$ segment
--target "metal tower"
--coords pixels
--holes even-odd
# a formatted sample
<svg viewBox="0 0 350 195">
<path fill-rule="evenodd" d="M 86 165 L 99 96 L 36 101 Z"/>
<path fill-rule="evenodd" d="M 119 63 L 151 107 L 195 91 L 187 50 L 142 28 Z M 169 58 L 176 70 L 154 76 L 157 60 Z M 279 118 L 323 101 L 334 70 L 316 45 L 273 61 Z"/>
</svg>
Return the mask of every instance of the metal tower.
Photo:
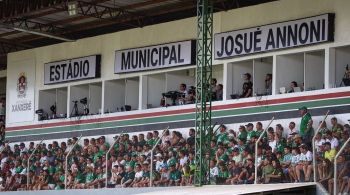
<svg viewBox="0 0 350 195">
<path fill-rule="evenodd" d="M 211 87 L 212 71 L 212 42 L 213 20 L 213 6 L 210 0 L 197 0 L 197 46 L 196 89 L 196 110 L 195 127 L 196 131 L 195 146 L 195 152 L 196 150 L 195 159 L 196 167 L 194 179 L 194 183 L 197 187 L 207 183 L 207 178 L 206 173 L 209 168 L 209 159 L 205 160 L 205 152 L 209 150 L 212 131 L 211 122 L 211 101 L 212 91 Z"/>
</svg>

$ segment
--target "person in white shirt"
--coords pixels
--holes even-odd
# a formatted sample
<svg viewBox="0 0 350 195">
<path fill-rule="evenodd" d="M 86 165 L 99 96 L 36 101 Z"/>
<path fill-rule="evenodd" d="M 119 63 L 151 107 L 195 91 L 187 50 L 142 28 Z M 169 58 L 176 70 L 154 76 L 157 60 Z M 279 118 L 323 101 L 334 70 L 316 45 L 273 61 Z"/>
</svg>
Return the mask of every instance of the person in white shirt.
<svg viewBox="0 0 350 195">
<path fill-rule="evenodd" d="M 185 152 L 181 151 L 179 153 L 179 159 L 180 169 L 187 163 L 188 159 L 188 157 L 183 153 Z"/>
<path fill-rule="evenodd" d="M 330 142 L 331 144 L 331 149 L 337 149 L 338 145 L 339 147 L 339 142 L 337 138 L 333 136 L 331 131 L 327 131 L 325 138 L 326 143 L 327 142 Z"/>
<path fill-rule="evenodd" d="M 159 153 L 155 155 L 156 159 L 156 167 L 155 165 L 156 171 L 160 172 L 159 171 L 161 170 L 162 166 L 165 166 L 164 159 L 163 161 L 162 155 L 163 154 Z"/>
<path fill-rule="evenodd" d="M 320 152 L 322 147 L 324 146 L 322 145 L 326 142 L 325 139 L 322 138 L 322 134 L 321 133 L 317 133 L 315 139 L 315 148 L 317 152 Z"/>
<path fill-rule="evenodd" d="M 294 123 L 293 121 L 289 123 L 289 130 L 287 132 L 287 138 L 292 138 L 294 135 L 299 133 L 297 129 L 296 130 L 295 125 L 296 127 L 295 122 Z"/>
<path fill-rule="evenodd" d="M 296 174 L 299 182 L 300 180 L 301 182 L 301 171 L 303 171 L 305 176 L 305 182 L 309 182 L 310 181 L 310 177 L 313 169 L 312 164 L 313 156 L 312 158 L 312 153 L 309 151 L 307 146 L 303 144 L 300 146 L 300 150 L 301 152 L 298 165 L 296 167 Z"/>
<path fill-rule="evenodd" d="M 291 164 L 288 170 L 289 174 L 293 179 L 296 183 L 298 181 L 297 179 L 296 170 L 296 166 L 298 165 L 300 157 L 300 152 L 298 148 L 293 148 L 292 151 L 292 155 Z"/>
<path fill-rule="evenodd" d="M 137 187 L 136 185 L 141 179 L 143 175 L 143 170 L 142 172 L 141 166 L 140 164 L 136 164 L 135 169 L 135 177 L 133 181 L 130 185 L 130 186 Z"/>
<path fill-rule="evenodd" d="M 218 177 L 219 170 L 217 166 L 216 167 L 216 163 L 215 160 L 211 160 L 210 162 L 210 166 L 209 177 L 210 183 L 215 182 L 216 182 L 216 178 Z"/>
<path fill-rule="evenodd" d="M 274 134 L 268 134 L 269 140 L 268 144 L 270 144 L 268 145 L 272 148 L 272 152 L 275 152 L 276 150 L 276 146 L 277 142 L 276 142 Z"/>
<path fill-rule="evenodd" d="M 8 157 L 6 152 L 2 152 L 1 155 L 1 171 L 3 168 L 6 161 L 7 163 Z"/>
</svg>

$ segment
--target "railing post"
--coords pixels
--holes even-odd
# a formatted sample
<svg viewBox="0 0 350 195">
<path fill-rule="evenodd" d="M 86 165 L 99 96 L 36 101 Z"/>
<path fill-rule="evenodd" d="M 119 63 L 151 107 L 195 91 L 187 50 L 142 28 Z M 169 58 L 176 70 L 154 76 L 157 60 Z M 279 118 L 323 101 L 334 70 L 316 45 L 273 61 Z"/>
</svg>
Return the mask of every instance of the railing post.
<svg viewBox="0 0 350 195">
<path fill-rule="evenodd" d="M 108 177 L 108 156 L 111 150 L 114 146 L 120 139 L 120 136 L 123 135 L 123 130 L 117 139 L 116 139 L 110 147 L 106 154 L 106 158 L 105 156 L 106 162 L 106 168 L 105 166 L 106 170 L 105 172 L 106 176 L 106 186 L 105 186 L 107 189 Z"/>
<path fill-rule="evenodd" d="M 257 157 L 258 145 L 261 139 L 264 135 L 267 130 L 270 126 L 273 121 L 274 121 L 274 117 L 273 116 L 269 123 L 266 127 L 263 132 L 259 137 L 255 144 L 255 160 L 254 165 L 255 163 L 255 169 L 254 184 L 257 184 L 257 168 L 258 166 L 257 161 Z"/>
<path fill-rule="evenodd" d="M 313 152 L 312 150 L 313 156 L 313 167 L 314 171 L 313 172 L 314 182 L 316 182 L 316 174 L 317 170 L 316 165 L 316 154 L 315 150 L 316 152 L 315 140 L 316 136 L 318 133 L 322 125 L 328 116 L 328 115 L 330 111 L 328 110 L 322 121 L 319 125 L 317 129 L 314 134 L 313 138 L 312 139 L 312 148 Z"/>
<path fill-rule="evenodd" d="M 169 130 L 169 125 L 162 133 L 161 137 L 159 138 L 151 150 L 151 160 L 150 175 L 150 183 L 149 187 L 152 187 L 152 183 L 154 182 L 152 182 L 153 170 L 153 152 L 156 147 L 165 134 L 165 132 Z"/>
<path fill-rule="evenodd" d="M 77 141 L 73 146 L 69 152 L 67 153 L 65 161 L 65 176 L 64 180 L 65 178 L 64 182 L 65 186 L 65 191 L 67 188 L 67 180 L 68 164 L 68 158 L 70 154 L 74 149 L 77 144 L 78 144 L 82 137 L 82 135 L 80 135 L 79 139 Z"/>
<path fill-rule="evenodd" d="M 30 164 L 30 160 L 35 153 L 40 144 L 42 143 L 44 139 L 42 139 L 31 154 L 30 155 L 27 161 L 27 168 L 26 173 L 27 171 L 26 175 L 27 173 L 27 190 L 29 190 L 29 174 Z"/>
<path fill-rule="evenodd" d="M 334 184 L 333 182 L 334 188 L 334 195 L 338 194 L 337 193 L 337 159 L 342 152 L 345 148 L 348 143 L 349 143 L 350 139 L 349 137 L 347 140 L 340 149 L 337 153 L 334 159 Z"/>
</svg>

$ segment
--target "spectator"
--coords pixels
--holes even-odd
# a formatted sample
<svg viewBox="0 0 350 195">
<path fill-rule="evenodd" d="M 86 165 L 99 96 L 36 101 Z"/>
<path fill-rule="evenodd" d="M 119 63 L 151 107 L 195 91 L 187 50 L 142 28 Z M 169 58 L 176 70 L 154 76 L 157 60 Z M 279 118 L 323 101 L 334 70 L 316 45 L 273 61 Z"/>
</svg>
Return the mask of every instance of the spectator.
<svg viewBox="0 0 350 195">
<path fill-rule="evenodd" d="M 242 88 L 242 95 L 241 93 L 240 98 L 243 98 L 252 97 L 253 87 L 253 83 L 251 81 L 251 75 L 250 73 L 246 73 L 242 76 L 244 76 L 244 82 Z"/>
<path fill-rule="evenodd" d="M 304 107 L 299 108 L 299 111 L 302 118 L 301 119 L 300 125 L 300 129 L 299 131 L 300 135 L 303 139 L 304 140 L 309 138 L 311 132 L 307 131 L 309 130 L 308 127 L 309 121 L 312 120 L 311 115 L 308 111 L 307 107 L 303 106 Z"/>
<path fill-rule="evenodd" d="M 298 85 L 296 81 L 292 81 L 290 84 L 290 91 L 289 89 L 288 93 L 294 93 L 295 92 L 295 88 L 299 86 Z"/>
<path fill-rule="evenodd" d="M 266 74 L 265 81 L 265 95 L 271 95 L 272 93 L 272 74 Z"/>
<path fill-rule="evenodd" d="M 301 175 L 302 171 L 305 177 L 304 180 L 305 182 L 309 182 L 313 167 L 312 166 L 312 153 L 309 151 L 307 146 L 305 145 L 301 145 L 300 148 L 301 153 L 300 156 L 298 165 L 296 167 L 296 173 L 298 180 L 298 181 L 302 181 Z"/>
</svg>

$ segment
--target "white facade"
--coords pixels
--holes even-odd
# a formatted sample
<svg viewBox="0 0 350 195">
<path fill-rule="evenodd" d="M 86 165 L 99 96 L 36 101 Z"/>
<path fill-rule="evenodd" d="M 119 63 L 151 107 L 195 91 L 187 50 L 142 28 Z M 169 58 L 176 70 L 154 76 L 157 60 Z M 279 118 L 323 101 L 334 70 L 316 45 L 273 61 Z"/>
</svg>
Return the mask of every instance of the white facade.
<svg viewBox="0 0 350 195">
<path fill-rule="evenodd" d="M 12 53 L 8 54 L 7 87 L 7 127 L 12 127 L 46 123 L 50 123 L 52 121 L 38 121 L 36 114 L 33 120 L 18 122 L 9 120 L 11 107 L 9 102 L 12 101 L 10 94 L 17 93 L 13 81 L 17 79 L 21 66 L 17 63 L 28 61 L 34 64 L 30 67 L 35 71 L 34 78 L 35 84 L 33 100 L 35 110 L 50 105 L 43 103 L 46 97 L 51 96 L 57 103 L 65 106 L 57 106 L 69 115 L 73 106 L 72 101 L 88 96 L 98 102 L 89 108 L 94 113 L 104 112 L 111 107 L 121 105 L 131 105 L 136 110 L 129 113 L 150 112 L 177 108 L 163 108 L 145 109 L 157 105 L 163 92 L 176 89 L 177 85 L 183 82 L 194 85 L 195 75 L 194 69 L 195 65 L 190 66 L 131 73 L 125 74 L 114 74 L 115 51 L 194 39 L 196 38 L 196 17 L 181 20 L 144 27 L 83 39 L 73 42 L 64 43 Z M 298 19 L 329 13 L 335 13 L 335 27 L 334 42 L 325 43 L 304 47 L 293 48 L 227 59 L 213 61 L 213 77 L 218 79 L 218 83 L 222 83 L 224 87 L 224 102 L 214 102 L 214 105 L 236 102 L 253 101 L 255 97 L 237 100 L 230 100 L 230 95 L 240 90 L 241 75 L 246 72 L 250 72 L 254 78 L 254 93 L 258 93 L 262 87 L 261 82 L 265 74 L 273 73 L 273 82 L 272 95 L 277 95 L 281 87 L 289 87 L 289 83 L 294 80 L 305 84 L 305 89 L 329 89 L 339 86 L 345 70 L 345 65 L 350 63 L 350 11 L 350 0 L 281 0 L 275 2 L 237 9 L 214 14 L 214 32 L 218 33 Z M 44 63 L 101 54 L 101 78 L 49 85 L 44 85 Z M 304 92 L 308 94 L 323 94 L 323 90 Z M 110 96 L 117 97 L 118 105 L 109 99 Z M 271 98 L 294 96 L 289 94 L 282 94 Z M 57 121 L 75 120 L 68 118 L 52 120 Z M 110 89 L 118 89 L 118 93 L 114 94 Z M 350 91 L 343 88 L 332 91 Z M 49 94 L 41 97 L 40 94 Z M 101 116 L 90 116 L 94 118 Z M 102 116 L 112 114 L 102 114 Z"/>
</svg>

